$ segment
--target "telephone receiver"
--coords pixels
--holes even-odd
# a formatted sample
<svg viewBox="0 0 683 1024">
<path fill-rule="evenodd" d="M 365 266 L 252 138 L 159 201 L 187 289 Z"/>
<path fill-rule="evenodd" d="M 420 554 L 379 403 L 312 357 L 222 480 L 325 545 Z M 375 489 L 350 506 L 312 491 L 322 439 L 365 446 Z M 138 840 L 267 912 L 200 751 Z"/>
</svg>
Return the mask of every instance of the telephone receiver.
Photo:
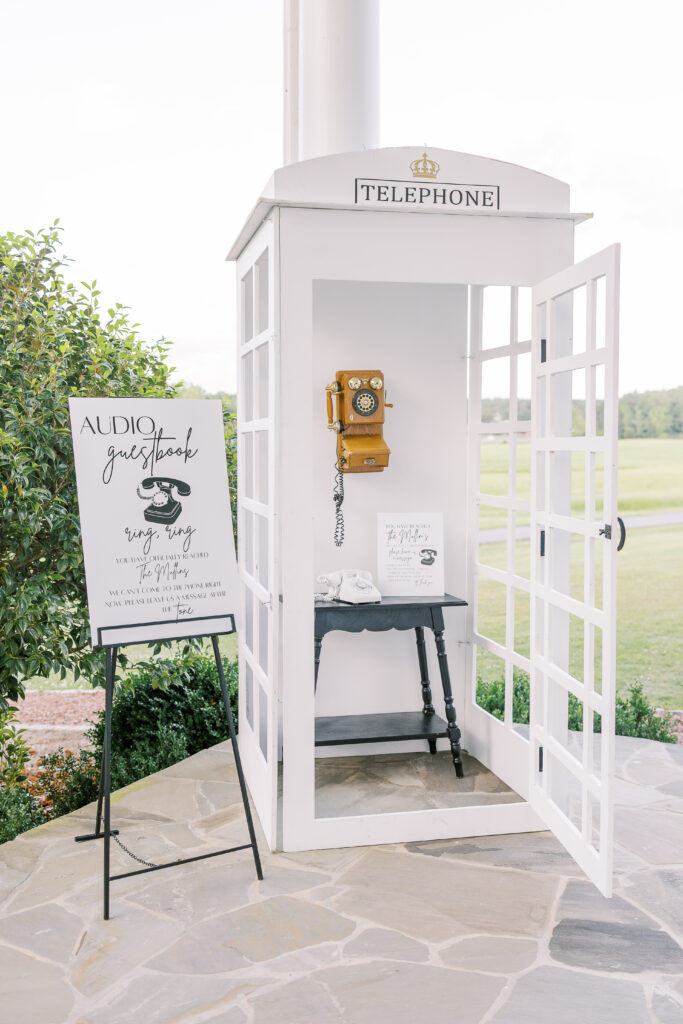
<svg viewBox="0 0 683 1024">
<path fill-rule="evenodd" d="M 421 564 L 426 565 L 432 565 L 435 561 L 438 553 L 436 549 L 424 548 L 426 549 L 421 549 L 419 553 Z"/>
<path fill-rule="evenodd" d="M 329 588 L 327 594 L 322 597 L 323 600 L 354 604 L 375 603 L 381 601 L 381 594 L 372 581 L 372 576 L 370 572 L 362 570 L 343 570 L 320 575 L 316 578 L 316 582 L 326 584 Z"/>
<path fill-rule="evenodd" d="M 177 479 L 162 477 L 145 477 L 137 489 L 137 495 L 144 500 L 153 499 L 144 512 L 144 519 L 148 522 L 164 524 L 172 524 L 177 520 L 182 510 L 182 506 L 173 494 L 174 489 L 183 497 L 191 494 L 191 488 L 186 482 Z"/>
</svg>

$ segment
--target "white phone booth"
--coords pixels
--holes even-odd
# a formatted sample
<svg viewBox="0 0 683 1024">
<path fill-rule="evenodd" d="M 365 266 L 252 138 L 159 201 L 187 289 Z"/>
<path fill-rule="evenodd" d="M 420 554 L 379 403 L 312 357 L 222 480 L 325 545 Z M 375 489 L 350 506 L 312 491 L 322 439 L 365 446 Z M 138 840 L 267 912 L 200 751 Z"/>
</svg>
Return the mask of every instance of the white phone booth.
<svg viewBox="0 0 683 1024">
<path fill-rule="evenodd" d="M 270 181 L 227 258 L 236 260 L 239 293 L 238 496 L 239 560 L 244 602 L 240 635 L 239 743 L 250 790 L 271 849 L 299 850 L 552 829 L 604 893 L 610 894 L 612 866 L 612 789 L 615 668 L 618 246 L 573 265 L 574 226 L 588 215 L 570 213 L 568 185 L 522 167 L 451 151 L 390 148 L 323 157 L 283 167 Z M 463 748 L 515 792 L 515 799 L 475 798 L 451 807 L 432 802 L 384 811 L 350 787 L 347 808 L 330 816 L 316 800 L 316 767 L 328 756 L 424 750 L 424 742 L 314 747 L 315 717 L 413 711 L 421 707 L 414 638 L 407 632 L 330 633 L 325 637 L 317 692 L 314 687 L 314 582 L 317 574 L 343 568 L 376 569 L 376 513 L 443 512 L 447 592 L 468 601 L 467 608 L 444 608 L 448 660 Z M 335 436 L 326 429 L 325 388 L 337 371 L 380 368 L 390 400 L 383 432 L 392 456 L 383 473 L 345 474 L 345 544 L 334 545 Z M 501 682 L 502 720 L 482 708 L 476 679 Z M 518 714 L 525 673 L 530 678 L 530 720 Z M 428 653 L 435 707 L 439 694 L 437 658 L 430 642 Z M 568 728 L 568 712 L 583 719 L 583 732 Z"/>
</svg>

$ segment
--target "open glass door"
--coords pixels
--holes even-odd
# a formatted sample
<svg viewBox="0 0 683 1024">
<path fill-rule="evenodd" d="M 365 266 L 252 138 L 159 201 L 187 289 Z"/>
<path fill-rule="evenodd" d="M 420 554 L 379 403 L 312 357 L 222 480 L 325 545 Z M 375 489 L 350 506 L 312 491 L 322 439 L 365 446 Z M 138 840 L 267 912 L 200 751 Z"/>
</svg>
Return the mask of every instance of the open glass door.
<svg viewBox="0 0 683 1024">
<path fill-rule="evenodd" d="M 531 517 L 532 563 L 531 596 L 531 758 L 530 803 L 605 896 L 612 892 L 614 732 L 616 647 L 616 555 L 619 536 L 616 487 L 617 473 L 618 395 L 617 391 L 619 247 L 614 246 L 545 280 L 532 289 L 533 323 L 532 353 L 534 413 L 531 440 Z"/>
<path fill-rule="evenodd" d="M 276 844 L 278 744 L 277 635 L 278 614 L 275 549 L 275 395 L 276 365 L 273 254 L 273 224 L 267 223 L 238 260 L 240 335 L 238 355 L 242 399 L 238 407 L 238 534 L 240 574 L 242 589 L 242 622 L 239 634 L 240 695 L 239 700 L 239 747 L 249 789 L 271 850 Z"/>
</svg>

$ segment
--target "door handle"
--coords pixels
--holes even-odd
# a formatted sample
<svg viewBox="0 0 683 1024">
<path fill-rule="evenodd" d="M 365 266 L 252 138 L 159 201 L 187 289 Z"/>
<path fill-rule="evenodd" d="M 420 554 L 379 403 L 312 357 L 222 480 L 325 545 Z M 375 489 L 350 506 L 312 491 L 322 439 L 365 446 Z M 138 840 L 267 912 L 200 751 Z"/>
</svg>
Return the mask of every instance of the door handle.
<svg viewBox="0 0 683 1024">
<path fill-rule="evenodd" d="M 617 548 L 617 552 L 621 551 L 625 544 L 626 536 L 626 530 L 624 522 L 622 518 L 618 516 L 617 519 L 619 525 L 620 531 L 620 537 L 619 542 Z"/>
</svg>

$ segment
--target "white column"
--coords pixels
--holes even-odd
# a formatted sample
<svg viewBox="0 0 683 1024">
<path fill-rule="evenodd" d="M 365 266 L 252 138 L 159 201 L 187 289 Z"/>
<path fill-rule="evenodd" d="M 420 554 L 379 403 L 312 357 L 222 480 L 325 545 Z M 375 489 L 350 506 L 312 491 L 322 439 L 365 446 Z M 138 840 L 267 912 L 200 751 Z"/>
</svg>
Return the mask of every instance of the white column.
<svg viewBox="0 0 683 1024">
<path fill-rule="evenodd" d="M 285 0 L 284 117 L 285 163 L 336 153 L 377 147 L 379 132 L 379 0 Z"/>
</svg>

